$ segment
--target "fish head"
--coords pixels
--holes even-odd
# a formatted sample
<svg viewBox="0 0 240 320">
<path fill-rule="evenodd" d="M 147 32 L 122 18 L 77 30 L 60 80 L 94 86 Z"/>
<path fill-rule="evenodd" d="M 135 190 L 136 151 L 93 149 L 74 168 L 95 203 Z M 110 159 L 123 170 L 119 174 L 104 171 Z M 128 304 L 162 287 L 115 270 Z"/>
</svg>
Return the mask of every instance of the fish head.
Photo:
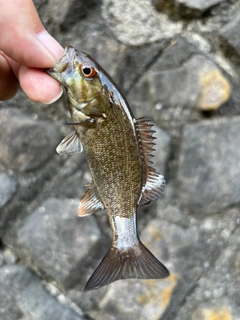
<svg viewBox="0 0 240 320">
<path fill-rule="evenodd" d="M 72 46 L 67 46 L 62 56 L 55 64 L 53 68 L 45 70 L 49 74 L 58 81 L 65 87 L 70 104 L 69 105 L 71 113 L 78 114 L 76 118 L 84 120 L 87 117 L 96 117 L 104 115 L 105 117 L 108 112 L 109 102 L 108 94 L 106 94 L 106 86 L 103 86 L 101 80 L 101 67 L 86 53 L 76 50 Z"/>
</svg>

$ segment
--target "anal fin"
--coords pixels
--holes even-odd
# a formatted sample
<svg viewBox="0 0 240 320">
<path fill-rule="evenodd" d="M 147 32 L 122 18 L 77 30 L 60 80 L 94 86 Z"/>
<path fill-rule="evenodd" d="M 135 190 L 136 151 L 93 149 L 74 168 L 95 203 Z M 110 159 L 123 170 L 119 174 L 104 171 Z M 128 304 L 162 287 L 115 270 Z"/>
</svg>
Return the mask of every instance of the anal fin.
<svg viewBox="0 0 240 320">
<path fill-rule="evenodd" d="M 78 209 L 78 214 L 80 217 L 90 215 L 100 210 L 102 210 L 104 209 L 104 205 L 102 203 L 99 199 L 97 195 L 96 196 L 97 193 L 95 189 L 91 183 L 90 186 L 90 187 L 86 192 L 83 198 L 80 202 Z"/>
<path fill-rule="evenodd" d="M 164 191 L 165 186 L 165 182 L 164 177 L 157 172 L 156 172 L 154 168 L 150 167 L 148 169 L 148 174 L 146 183 L 142 191 L 142 195 L 139 202 L 139 205 L 144 205 L 161 197 Z"/>
</svg>

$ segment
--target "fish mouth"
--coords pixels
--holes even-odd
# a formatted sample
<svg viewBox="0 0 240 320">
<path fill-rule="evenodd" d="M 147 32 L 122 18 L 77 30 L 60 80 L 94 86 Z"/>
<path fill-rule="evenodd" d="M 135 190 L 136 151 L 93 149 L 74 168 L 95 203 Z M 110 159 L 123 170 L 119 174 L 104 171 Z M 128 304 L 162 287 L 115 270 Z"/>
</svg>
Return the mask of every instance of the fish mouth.
<svg viewBox="0 0 240 320">
<path fill-rule="evenodd" d="M 71 46 L 69 44 L 65 49 L 62 55 L 59 59 L 60 60 L 56 61 L 53 68 L 45 69 L 46 72 L 58 81 L 63 82 L 63 76 L 61 76 L 61 75 L 72 62 L 73 62 L 76 50 Z"/>
</svg>

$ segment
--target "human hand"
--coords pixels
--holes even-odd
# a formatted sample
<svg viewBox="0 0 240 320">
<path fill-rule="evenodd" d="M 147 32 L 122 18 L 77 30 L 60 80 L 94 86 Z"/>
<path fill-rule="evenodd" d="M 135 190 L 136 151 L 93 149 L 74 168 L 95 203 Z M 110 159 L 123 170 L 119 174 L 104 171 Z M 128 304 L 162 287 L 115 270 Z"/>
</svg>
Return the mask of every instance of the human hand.
<svg viewBox="0 0 240 320">
<path fill-rule="evenodd" d="M 28 97 L 34 101 L 40 101 L 44 103 L 50 103 L 58 99 L 62 93 L 62 89 L 57 81 L 52 78 L 44 71 L 40 68 L 49 68 L 53 67 L 55 61 L 59 59 L 63 52 L 63 48 L 44 28 L 32 1 L 30 0 L 1 0 L 0 3 L 0 100 L 6 100 L 12 98 L 18 90 L 19 84 Z"/>
</svg>

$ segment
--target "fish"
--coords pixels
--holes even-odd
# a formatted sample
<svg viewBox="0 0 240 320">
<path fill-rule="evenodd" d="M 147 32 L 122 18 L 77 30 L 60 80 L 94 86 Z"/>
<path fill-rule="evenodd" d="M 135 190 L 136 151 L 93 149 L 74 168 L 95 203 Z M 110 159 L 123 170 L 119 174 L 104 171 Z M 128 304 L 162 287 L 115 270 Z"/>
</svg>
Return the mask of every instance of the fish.
<svg viewBox="0 0 240 320">
<path fill-rule="evenodd" d="M 143 244 L 139 238 L 137 228 L 137 208 L 157 199 L 162 196 L 165 185 L 164 177 L 153 168 L 151 159 L 154 146 L 152 124 L 148 119 L 142 118 L 136 119 L 127 101 L 113 80 L 91 56 L 83 52 L 76 50 L 71 46 L 67 46 L 61 58 L 55 63 L 53 68 L 46 70 L 48 74 L 58 81 L 65 89 L 67 95 L 68 105 L 71 117 L 71 121 L 64 123 L 73 127 L 73 131 L 65 137 L 56 149 L 59 155 L 80 153 L 84 150 L 91 174 L 92 180 L 87 186 L 86 192 L 78 207 L 78 215 L 82 217 L 90 215 L 100 210 L 106 209 L 111 229 L 112 237 L 111 247 L 85 285 L 84 291 L 93 290 L 109 284 L 117 280 L 130 278 L 149 279 L 162 279 L 169 276 L 169 271 Z"/>
</svg>

